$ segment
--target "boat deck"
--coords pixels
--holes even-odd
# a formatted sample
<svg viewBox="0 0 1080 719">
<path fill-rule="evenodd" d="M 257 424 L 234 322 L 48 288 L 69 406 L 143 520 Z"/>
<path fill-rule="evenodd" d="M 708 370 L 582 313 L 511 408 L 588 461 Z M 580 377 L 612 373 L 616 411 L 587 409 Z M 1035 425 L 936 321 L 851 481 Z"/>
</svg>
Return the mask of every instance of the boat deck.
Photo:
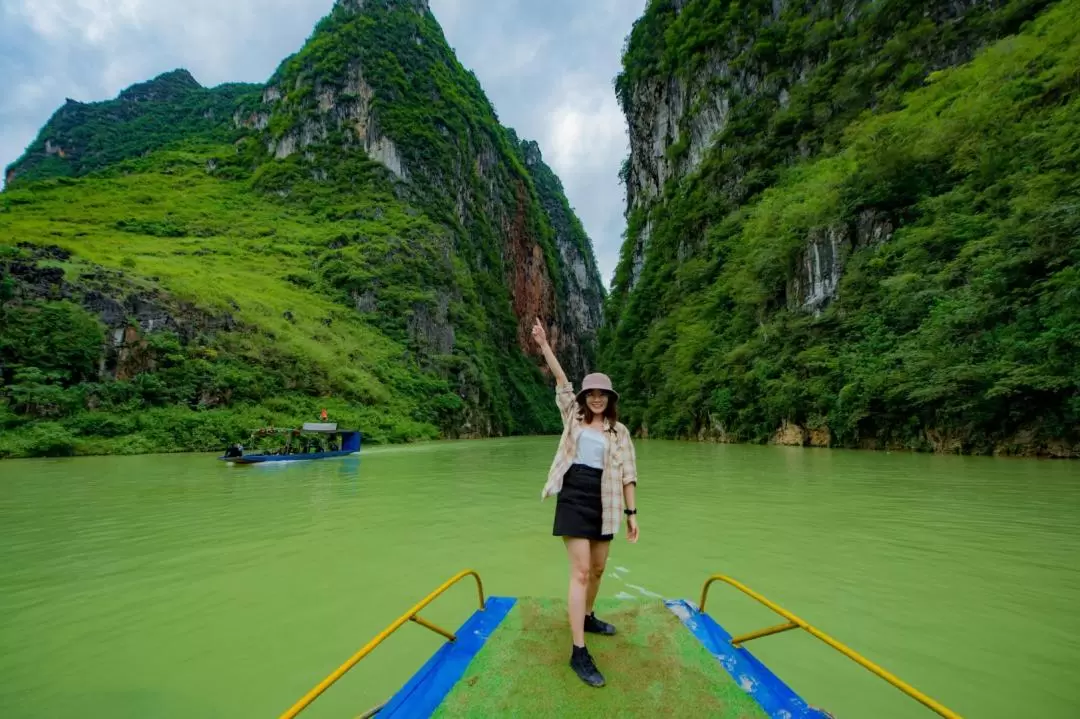
<svg viewBox="0 0 1080 719">
<path fill-rule="evenodd" d="M 447 718 L 509 716 L 519 717 L 588 716 L 705 716 L 738 719 L 764 719 L 767 715 L 733 680 L 704 646 L 682 624 L 677 616 L 660 601 L 639 602 L 597 601 L 597 615 L 619 628 L 616 637 L 587 635 L 588 646 L 606 680 L 606 686 L 598 689 L 583 684 L 568 666 L 570 647 L 564 601 L 521 597 L 433 716 Z"/>
<path fill-rule="evenodd" d="M 568 665 L 570 649 L 564 600 L 486 596 L 478 573 L 468 568 L 456 574 L 398 618 L 279 717 L 292 719 L 400 627 L 412 621 L 448 639 L 386 703 L 367 711 L 360 718 L 421 717 L 680 716 L 708 716 L 723 719 L 832 719 L 831 713 L 810 705 L 744 646 L 746 642 L 794 630 L 805 631 L 946 719 L 961 717 L 810 624 L 726 575 L 714 574 L 703 585 L 700 605 L 684 600 L 597 600 L 596 613 L 619 629 L 615 636 L 586 635 L 589 647 L 606 679 L 606 686 L 597 689 L 582 683 Z M 730 585 L 789 621 L 734 637 L 704 610 L 710 586 L 716 581 Z M 470 576 L 475 579 L 480 608 L 453 634 L 423 619 L 419 613 L 454 584 Z"/>
<path fill-rule="evenodd" d="M 525 717 L 579 716 L 708 716 L 723 719 L 765 719 L 771 716 L 820 717 L 763 666 L 751 666 L 739 657 L 725 656 L 726 633 L 691 606 L 678 602 L 597 600 L 596 614 L 618 627 L 615 637 L 587 635 L 587 644 L 607 682 L 603 688 L 593 688 L 582 683 L 568 666 L 569 652 L 565 602 L 550 599 L 490 597 L 485 611 L 478 612 L 457 632 L 458 642 L 446 644 L 378 713 L 378 718 L 428 716 L 449 718 L 506 716 Z"/>
</svg>

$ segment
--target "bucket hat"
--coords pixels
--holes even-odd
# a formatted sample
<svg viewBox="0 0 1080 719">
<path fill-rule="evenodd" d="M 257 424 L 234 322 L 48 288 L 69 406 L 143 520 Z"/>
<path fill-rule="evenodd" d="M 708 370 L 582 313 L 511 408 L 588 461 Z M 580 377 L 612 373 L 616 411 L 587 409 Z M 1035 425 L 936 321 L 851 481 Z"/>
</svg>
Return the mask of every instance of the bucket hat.
<svg viewBox="0 0 1080 719">
<path fill-rule="evenodd" d="M 582 382 L 581 388 L 577 394 L 579 401 L 584 394 L 594 389 L 603 390 L 613 395 L 617 401 L 620 395 L 613 389 L 611 381 L 607 375 L 600 373 L 592 373 L 585 376 Z"/>
</svg>

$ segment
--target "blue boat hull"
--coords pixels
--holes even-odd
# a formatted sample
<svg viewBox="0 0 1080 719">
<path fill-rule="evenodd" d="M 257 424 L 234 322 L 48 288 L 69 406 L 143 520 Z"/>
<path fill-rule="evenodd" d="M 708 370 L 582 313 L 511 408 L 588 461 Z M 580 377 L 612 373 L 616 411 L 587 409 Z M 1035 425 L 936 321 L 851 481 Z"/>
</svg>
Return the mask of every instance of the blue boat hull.
<svg viewBox="0 0 1080 719">
<path fill-rule="evenodd" d="M 238 457 L 217 457 L 221 461 L 238 464 L 251 464 L 271 462 L 297 461 L 314 460 L 359 454 L 359 450 L 342 450 L 340 451 L 282 455 L 249 455 Z"/>
</svg>

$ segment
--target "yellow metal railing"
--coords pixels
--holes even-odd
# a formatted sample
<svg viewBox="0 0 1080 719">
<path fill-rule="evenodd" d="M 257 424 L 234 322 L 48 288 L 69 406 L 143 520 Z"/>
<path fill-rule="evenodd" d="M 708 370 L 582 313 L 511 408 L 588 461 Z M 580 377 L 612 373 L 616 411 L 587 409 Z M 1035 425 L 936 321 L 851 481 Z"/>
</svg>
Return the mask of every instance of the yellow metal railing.
<svg viewBox="0 0 1080 719">
<path fill-rule="evenodd" d="M 831 637 L 737 581 L 724 575 L 717 574 L 709 577 L 703 586 L 699 608 L 704 613 L 709 589 L 713 582 L 721 581 L 734 587 L 784 618 L 787 622 L 733 637 L 731 644 L 736 647 L 748 641 L 798 628 L 802 629 L 881 678 L 908 696 L 918 701 L 941 716 L 950 719 L 961 719 L 960 715 L 952 711 Z"/>
<path fill-rule="evenodd" d="M 485 605 L 482 582 L 478 573 L 473 570 L 463 570 L 448 580 L 392 623 L 306 694 L 289 709 L 281 715 L 279 719 L 292 719 L 309 705 L 321 694 L 393 633 L 407 622 L 411 621 L 435 632 L 452 641 L 457 640 L 454 634 L 418 616 L 419 612 L 453 585 L 467 576 L 473 576 L 476 580 L 480 609 L 483 610 Z"/>
</svg>

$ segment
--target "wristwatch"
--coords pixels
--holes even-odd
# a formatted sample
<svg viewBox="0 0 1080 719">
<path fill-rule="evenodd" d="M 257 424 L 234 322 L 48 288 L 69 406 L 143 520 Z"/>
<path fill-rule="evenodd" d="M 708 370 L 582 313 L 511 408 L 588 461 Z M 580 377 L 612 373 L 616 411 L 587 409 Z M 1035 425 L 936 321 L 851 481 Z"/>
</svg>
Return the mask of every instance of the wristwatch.
<svg viewBox="0 0 1080 719">
<path fill-rule="evenodd" d="M 628 516 L 635 515 L 637 512 L 636 508 L 634 509 L 624 509 L 624 514 Z"/>
</svg>

